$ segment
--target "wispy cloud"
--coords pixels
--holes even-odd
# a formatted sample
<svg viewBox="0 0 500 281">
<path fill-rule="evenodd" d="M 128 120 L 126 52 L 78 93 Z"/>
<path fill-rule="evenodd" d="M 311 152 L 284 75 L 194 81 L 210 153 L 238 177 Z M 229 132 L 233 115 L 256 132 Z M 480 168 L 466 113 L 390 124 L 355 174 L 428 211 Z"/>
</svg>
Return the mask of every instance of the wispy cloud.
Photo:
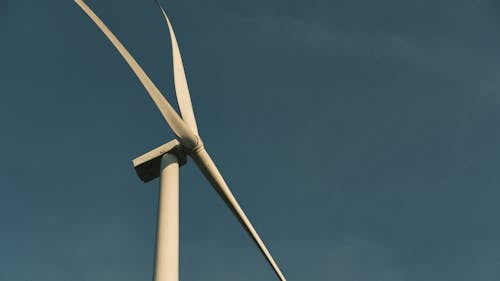
<svg viewBox="0 0 500 281">
<path fill-rule="evenodd" d="M 333 28 L 325 24 L 296 18 L 282 18 L 266 16 L 233 15 L 243 22 L 254 26 L 261 30 L 274 34 L 280 37 L 285 37 L 294 42 L 315 51 L 321 50 L 325 52 L 360 53 L 373 53 L 374 50 L 380 50 L 385 49 L 389 45 L 393 45 L 394 35 L 389 34 L 347 31 Z"/>
<path fill-rule="evenodd" d="M 323 56 L 334 55 L 352 57 L 369 60 L 377 60 L 381 58 L 392 58 L 438 74 L 468 80 L 477 78 L 495 80 L 500 71 L 500 56 L 490 51 L 483 50 L 481 45 L 468 43 L 475 41 L 471 38 L 463 37 L 454 37 L 449 34 L 429 34 L 424 37 L 409 32 L 397 32 L 373 29 L 365 29 L 359 30 L 334 27 L 328 24 L 306 19 L 279 17 L 274 17 L 263 15 L 240 15 L 232 14 L 231 16 L 246 24 L 251 25 L 264 32 L 270 33 L 280 40 L 287 40 L 306 51 L 313 52 Z"/>
<path fill-rule="evenodd" d="M 318 262 L 311 264 L 303 264 L 295 269 L 291 269 L 291 274 L 295 276 L 300 276 L 304 279 L 325 281 L 330 280 L 353 281 L 379 281 L 401 281 L 408 280 L 404 275 L 404 271 L 391 254 L 391 250 L 387 249 L 375 242 L 363 238 L 356 235 L 352 235 L 336 241 L 333 239 L 316 244 L 312 244 L 309 242 L 299 243 L 292 247 L 289 254 L 303 257 L 303 259 L 314 260 Z M 320 243 L 321 248 L 317 248 Z"/>
</svg>

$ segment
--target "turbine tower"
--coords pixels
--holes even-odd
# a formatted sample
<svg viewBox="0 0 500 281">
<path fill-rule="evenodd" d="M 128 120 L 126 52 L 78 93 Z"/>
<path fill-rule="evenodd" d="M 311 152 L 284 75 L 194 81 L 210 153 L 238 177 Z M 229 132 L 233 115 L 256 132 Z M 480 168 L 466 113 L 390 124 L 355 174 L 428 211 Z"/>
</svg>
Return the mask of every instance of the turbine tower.
<svg viewBox="0 0 500 281">
<path fill-rule="evenodd" d="M 92 10 L 81 0 L 74 0 L 103 32 L 126 61 L 141 82 L 177 138 L 162 145 L 133 160 L 134 166 L 139 177 L 145 182 L 160 177 L 160 193 L 158 213 L 154 281 L 178 281 L 179 263 L 178 259 L 179 253 L 179 181 L 179 167 L 186 162 L 186 155 L 192 158 L 207 179 L 239 221 L 244 229 L 253 240 L 267 260 L 280 280 L 286 280 L 270 253 L 233 195 L 213 161 L 207 152 L 199 135 L 193 110 L 181 56 L 175 35 L 170 21 L 164 9 L 158 4 L 165 19 L 169 30 L 172 47 L 174 82 L 177 99 L 181 113 L 180 117 L 131 55 L 116 37 Z"/>
</svg>

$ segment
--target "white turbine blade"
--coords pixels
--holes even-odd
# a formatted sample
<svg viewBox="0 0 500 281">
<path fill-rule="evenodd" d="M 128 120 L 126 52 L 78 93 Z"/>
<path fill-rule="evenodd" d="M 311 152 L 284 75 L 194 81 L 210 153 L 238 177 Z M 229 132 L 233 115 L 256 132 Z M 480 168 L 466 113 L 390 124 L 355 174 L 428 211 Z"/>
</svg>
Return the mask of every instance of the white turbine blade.
<svg viewBox="0 0 500 281">
<path fill-rule="evenodd" d="M 143 70 L 131 55 L 117 38 L 92 10 L 81 0 L 75 0 L 75 1 L 103 32 L 115 47 L 126 61 L 148 92 L 152 99 L 171 128 L 180 140 L 182 144 L 189 148 L 191 148 L 197 145 L 198 139 L 180 117 Z"/>
<path fill-rule="evenodd" d="M 281 281 L 287 281 L 268 250 L 256 231 L 242 209 L 239 205 L 223 178 L 209 155 L 203 147 L 200 148 L 194 151 L 190 154 L 203 173 L 237 218 L 241 224 L 257 245 L 272 267 L 274 271 Z"/>
<path fill-rule="evenodd" d="M 194 133 L 198 135 L 198 131 L 191 100 L 181 55 L 175 34 L 173 28 L 169 19 L 165 11 L 158 1 L 157 3 L 163 14 L 168 26 L 172 47 L 173 68 L 174 76 L 174 83 L 176 94 L 177 99 L 181 113 L 183 119 L 193 131 Z"/>
</svg>

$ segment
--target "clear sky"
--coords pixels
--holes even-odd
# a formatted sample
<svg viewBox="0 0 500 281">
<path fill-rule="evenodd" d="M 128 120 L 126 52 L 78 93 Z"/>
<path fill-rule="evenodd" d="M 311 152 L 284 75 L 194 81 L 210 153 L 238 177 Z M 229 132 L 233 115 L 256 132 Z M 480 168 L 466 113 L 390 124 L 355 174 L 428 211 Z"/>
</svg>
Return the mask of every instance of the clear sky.
<svg viewBox="0 0 500 281">
<path fill-rule="evenodd" d="M 308 281 L 481 281 L 500 280 L 500 130 L 500 4 L 495 0 L 473 1 L 320 0 L 298 1 L 272 0 L 172 0 L 163 2 L 175 28 L 183 56 L 199 130 L 205 144 L 235 194 L 289 280 Z M 174 137 L 140 83 L 108 40 L 72 0 L 24 1 L 0 0 L 0 150 L 0 281 L 152 280 L 158 182 L 143 184 L 136 176 L 130 160 Z M 244 231 L 191 161 L 181 169 L 181 280 L 276 280 L 272 271 Z M 87 4 L 106 22 L 174 105 L 169 33 L 161 14 L 153 0 L 87 0 Z"/>
</svg>

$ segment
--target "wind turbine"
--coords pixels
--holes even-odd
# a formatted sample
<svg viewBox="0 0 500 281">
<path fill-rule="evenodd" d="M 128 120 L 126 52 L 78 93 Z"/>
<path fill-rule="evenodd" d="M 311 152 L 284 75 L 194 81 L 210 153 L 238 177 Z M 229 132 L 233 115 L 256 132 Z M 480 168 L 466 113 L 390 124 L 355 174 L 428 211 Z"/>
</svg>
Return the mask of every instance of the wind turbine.
<svg viewBox="0 0 500 281">
<path fill-rule="evenodd" d="M 179 233 L 178 214 L 178 188 L 179 166 L 186 162 L 186 154 L 192 158 L 207 179 L 239 221 L 247 233 L 251 237 L 267 260 L 280 280 L 286 281 L 284 276 L 263 242 L 233 195 L 216 166 L 207 152 L 199 135 L 193 110 L 181 56 L 175 35 L 170 21 L 164 9 L 160 6 L 162 12 L 168 26 L 172 47 L 174 82 L 176 94 L 182 118 L 178 114 L 123 45 L 93 11 L 81 0 L 74 0 L 103 32 L 123 57 L 141 82 L 177 138 L 133 160 L 134 166 L 139 177 L 146 182 L 160 176 L 160 191 L 157 232 L 154 281 L 178 281 L 178 237 Z"/>
</svg>

